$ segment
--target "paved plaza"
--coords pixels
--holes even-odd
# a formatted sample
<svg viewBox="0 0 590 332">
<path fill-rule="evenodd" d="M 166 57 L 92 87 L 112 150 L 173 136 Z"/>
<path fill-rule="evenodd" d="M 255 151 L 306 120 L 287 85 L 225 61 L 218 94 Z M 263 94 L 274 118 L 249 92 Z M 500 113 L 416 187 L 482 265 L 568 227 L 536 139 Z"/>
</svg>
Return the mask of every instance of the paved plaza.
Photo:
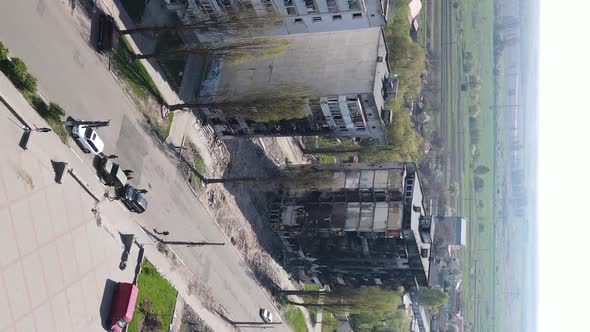
<svg viewBox="0 0 590 332">
<path fill-rule="evenodd" d="M 55 183 L 55 173 L 51 161 L 72 160 L 73 153 L 51 133 L 33 133 L 27 150 L 20 149 L 19 143 L 23 130 L 4 104 L 0 103 L 0 150 L 2 154 L 0 167 L 0 331 L 105 331 L 101 326 L 101 315 L 108 314 L 113 281 L 133 281 L 137 249 L 133 248 L 127 269 L 121 272 L 118 267 L 123 247 L 118 235 L 110 234 L 98 225 L 93 211 L 96 201 L 68 174 L 64 174 L 62 184 Z"/>
</svg>

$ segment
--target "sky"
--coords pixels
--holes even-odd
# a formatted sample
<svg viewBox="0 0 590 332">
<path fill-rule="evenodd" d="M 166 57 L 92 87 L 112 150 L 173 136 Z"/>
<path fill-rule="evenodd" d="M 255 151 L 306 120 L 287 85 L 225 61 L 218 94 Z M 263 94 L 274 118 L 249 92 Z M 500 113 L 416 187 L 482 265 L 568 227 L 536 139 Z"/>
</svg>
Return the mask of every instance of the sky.
<svg viewBox="0 0 590 332">
<path fill-rule="evenodd" d="M 561 1 L 551 0 L 540 0 L 539 96 L 538 182 L 539 262 L 538 332 L 568 331 L 590 331 L 587 323 L 590 318 L 588 307 L 590 300 L 590 219 L 587 209 L 590 204 L 590 195 L 586 196 L 590 190 L 590 43 L 590 0 Z"/>
</svg>

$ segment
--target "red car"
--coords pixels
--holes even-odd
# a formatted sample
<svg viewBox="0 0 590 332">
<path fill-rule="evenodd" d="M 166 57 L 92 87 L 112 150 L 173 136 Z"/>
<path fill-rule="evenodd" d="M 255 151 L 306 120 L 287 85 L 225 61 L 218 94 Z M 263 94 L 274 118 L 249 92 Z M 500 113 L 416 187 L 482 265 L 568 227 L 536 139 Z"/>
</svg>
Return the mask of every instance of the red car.
<svg viewBox="0 0 590 332">
<path fill-rule="evenodd" d="M 117 332 L 121 332 L 132 320 L 138 294 L 138 289 L 135 284 L 127 283 L 118 283 L 116 288 L 111 307 L 111 312 L 109 317 L 110 331 Z"/>
</svg>

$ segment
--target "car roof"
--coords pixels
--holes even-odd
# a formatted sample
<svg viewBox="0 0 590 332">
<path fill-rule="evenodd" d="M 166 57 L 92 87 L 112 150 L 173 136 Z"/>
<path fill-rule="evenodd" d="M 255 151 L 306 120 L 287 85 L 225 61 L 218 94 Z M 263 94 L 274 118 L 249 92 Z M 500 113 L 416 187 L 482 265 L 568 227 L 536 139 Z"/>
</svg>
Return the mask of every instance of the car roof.
<svg viewBox="0 0 590 332">
<path fill-rule="evenodd" d="M 99 151 L 100 152 L 104 150 L 104 143 L 98 134 L 99 133 L 95 130 L 94 130 L 91 128 L 83 127 L 88 130 L 92 130 L 95 134 L 95 138 L 93 140 L 91 135 L 91 140 L 96 147 Z"/>
</svg>

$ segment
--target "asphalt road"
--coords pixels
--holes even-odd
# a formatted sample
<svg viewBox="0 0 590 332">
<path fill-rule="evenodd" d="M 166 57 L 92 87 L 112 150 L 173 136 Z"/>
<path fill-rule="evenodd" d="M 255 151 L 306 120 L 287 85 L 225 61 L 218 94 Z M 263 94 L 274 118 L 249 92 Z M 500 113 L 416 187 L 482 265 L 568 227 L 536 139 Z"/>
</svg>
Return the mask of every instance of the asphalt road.
<svg viewBox="0 0 590 332">
<path fill-rule="evenodd" d="M 148 131 L 145 123 L 109 72 L 104 62 L 88 44 L 87 32 L 72 14 L 65 1 L 59 2 L 47 0 L 21 0 L 17 1 L 0 1 L 0 39 L 10 50 L 10 55 L 22 58 L 38 80 L 40 92 L 49 99 L 62 105 L 68 114 L 76 118 L 91 120 L 111 120 L 109 127 L 97 129 L 105 144 L 105 153 L 118 155 L 122 167 L 135 170 L 133 182 L 137 187 L 148 189 L 149 210 L 136 219 L 146 227 L 170 231 L 169 240 L 192 241 L 229 242 L 208 215 L 204 208 L 189 190 L 166 153 Z M 180 247 L 173 248 L 184 262 L 211 290 L 213 295 L 229 313 L 231 319 L 238 321 L 259 321 L 258 312 L 259 307 L 272 308 L 270 301 L 252 278 L 229 243 L 224 246 L 186 248 Z M 274 325 L 274 331 L 289 330 L 285 325 Z M 90 164 L 91 158 L 86 156 L 86 161 Z"/>
</svg>

